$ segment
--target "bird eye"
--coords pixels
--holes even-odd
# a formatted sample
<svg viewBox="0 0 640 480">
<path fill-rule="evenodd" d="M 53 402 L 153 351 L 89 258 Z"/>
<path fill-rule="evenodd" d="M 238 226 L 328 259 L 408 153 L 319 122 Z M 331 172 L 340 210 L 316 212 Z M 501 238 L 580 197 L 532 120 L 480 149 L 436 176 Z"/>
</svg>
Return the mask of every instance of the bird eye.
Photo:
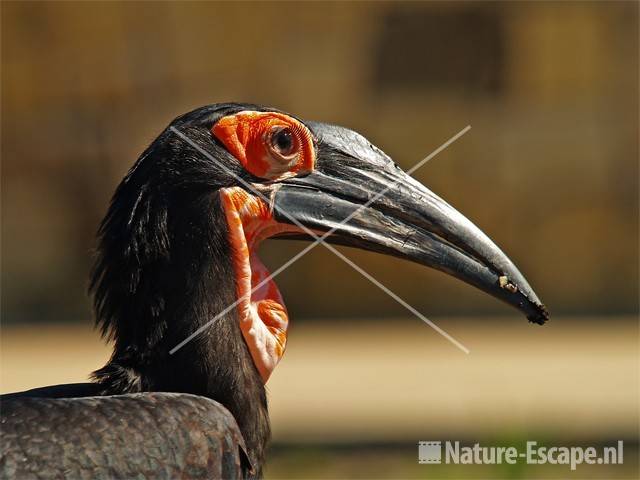
<svg viewBox="0 0 640 480">
<path fill-rule="evenodd" d="M 288 161 L 295 157 L 299 153 L 300 147 L 300 143 L 296 134 L 288 127 L 274 127 L 271 132 L 269 145 L 271 150 L 276 156 Z"/>
</svg>

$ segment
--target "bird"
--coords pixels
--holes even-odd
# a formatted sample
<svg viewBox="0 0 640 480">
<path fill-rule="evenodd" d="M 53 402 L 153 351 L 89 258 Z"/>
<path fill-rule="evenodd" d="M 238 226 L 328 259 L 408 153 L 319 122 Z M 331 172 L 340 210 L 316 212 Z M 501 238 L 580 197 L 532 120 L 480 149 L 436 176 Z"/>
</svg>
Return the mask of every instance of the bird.
<svg viewBox="0 0 640 480">
<path fill-rule="evenodd" d="M 96 254 L 89 287 L 97 327 L 114 348 L 106 365 L 92 373 L 91 382 L 44 387 L 2 396 L 0 466 L 4 478 L 126 478 L 142 476 L 165 478 L 261 478 L 270 435 L 266 383 L 285 352 L 289 319 L 283 296 L 258 255 L 258 245 L 269 237 L 324 242 L 385 254 L 434 268 L 472 285 L 521 311 L 533 323 L 544 324 L 550 315 L 523 275 L 495 243 L 467 218 L 401 169 L 390 157 L 359 133 L 336 125 L 304 120 L 278 109 L 245 103 L 220 103 L 201 107 L 175 118 L 143 152 L 116 189 L 98 230 Z"/>
</svg>

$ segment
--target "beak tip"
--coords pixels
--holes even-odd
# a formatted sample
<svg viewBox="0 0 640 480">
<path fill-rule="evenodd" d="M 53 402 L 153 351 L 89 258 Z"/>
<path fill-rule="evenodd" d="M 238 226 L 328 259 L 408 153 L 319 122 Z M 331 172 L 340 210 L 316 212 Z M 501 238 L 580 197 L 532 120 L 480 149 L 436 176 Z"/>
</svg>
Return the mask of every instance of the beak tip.
<svg viewBox="0 0 640 480">
<path fill-rule="evenodd" d="M 549 313 L 546 307 L 540 304 L 535 305 L 536 311 L 532 313 L 527 316 L 529 322 L 534 323 L 540 325 L 544 325 L 549 319 Z"/>
<path fill-rule="evenodd" d="M 518 285 L 510 281 L 508 275 L 504 274 L 498 278 L 498 284 L 501 290 L 505 290 L 511 294 L 515 295 L 516 302 L 507 301 L 518 308 L 525 313 L 530 323 L 534 323 L 540 325 L 544 325 L 549 319 L 549 313 L 545 305 L 540 302 L 538 298 L 523 278 L 521 283 Z M 518 271 L 514 271 L 516 275 L 522 277 Z"/>
</svg>

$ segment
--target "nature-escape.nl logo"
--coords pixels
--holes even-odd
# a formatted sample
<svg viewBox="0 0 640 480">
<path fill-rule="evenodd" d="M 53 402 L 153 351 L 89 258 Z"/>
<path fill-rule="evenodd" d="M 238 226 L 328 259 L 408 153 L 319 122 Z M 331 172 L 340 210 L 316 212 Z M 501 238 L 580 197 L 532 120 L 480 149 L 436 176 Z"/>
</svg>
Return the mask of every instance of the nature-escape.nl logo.
<svg viewBox="0 0 640 480">
<path fill-rule="evenodd" d="M 476 464 L 480 465 L 509 464 L 515 464 L 519 461 L 523 461 L 529 464 L 540 464 L 569 465 L 571 470 L 575 470 L 579 464 L 623 464 L 623 441 L 618 441 L 616 446 L 596 447 L 541 446 L 535 441 L 527 441 L 525 450 L 521 452 L 516 446 L 482 446 L 478 443 L 468 446 L 462 446 L 459 441 L 419 441 L 418 446 L 418 464 Z"/>
</svg>

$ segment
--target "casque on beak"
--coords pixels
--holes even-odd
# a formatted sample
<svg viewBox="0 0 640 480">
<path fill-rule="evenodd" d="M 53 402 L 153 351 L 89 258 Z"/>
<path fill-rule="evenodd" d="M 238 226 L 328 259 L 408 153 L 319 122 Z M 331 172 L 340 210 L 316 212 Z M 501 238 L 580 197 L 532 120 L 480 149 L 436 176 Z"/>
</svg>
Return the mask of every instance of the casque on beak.
<svg viewBox="0 0 640 480">
<path fill-rule="evenodd" d="M 317 161 L 315 170 L 308 174 L 282 180 L 272 192 L 273 215 L 276 220 L 283 223 L 291 223 L 290 216 L 317 233 L 335 229 L 327 239 L 329 242 L 400 257 L 445 272 L 482 290 L 522 311 L 531 322 L 542 324 L 548 319 L 548 312 L 523 276 L 507 256 L 473 223 L 435 194 L 397 167 L 391 159 L 360 135 L 342 127 L 310 122 L 305 122 L 316 138 Z M 305 235 L 288 233 L 282 236 L 289 238 L 301 238 Z"/>
</svg>

